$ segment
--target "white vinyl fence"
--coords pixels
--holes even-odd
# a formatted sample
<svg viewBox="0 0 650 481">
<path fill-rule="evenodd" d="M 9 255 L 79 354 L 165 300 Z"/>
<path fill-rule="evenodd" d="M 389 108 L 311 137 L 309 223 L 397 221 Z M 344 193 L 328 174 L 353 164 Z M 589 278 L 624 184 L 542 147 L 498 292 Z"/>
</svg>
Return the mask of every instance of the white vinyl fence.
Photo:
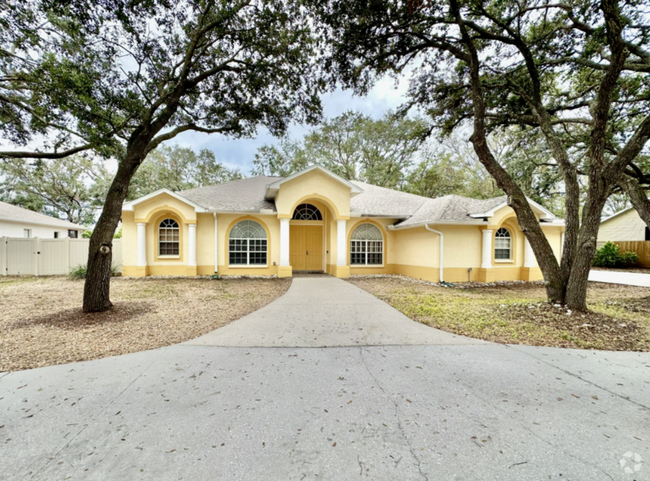
<svg viewBox="0 0 650 481">
<path fill-rule="evenodd" d="M 60 239 L 46 238 L 20 238 L 0 237 L 0 275 L 9 275 L 13 276 L 20 275 L 67 275 L 72 268 L 86 264 L 88 253 L 89 239 L 78 239 L 64 238 Z M 121 272 L 122 248 L 121 239 L 113 239 L 113 264 Z"/>
</svg>

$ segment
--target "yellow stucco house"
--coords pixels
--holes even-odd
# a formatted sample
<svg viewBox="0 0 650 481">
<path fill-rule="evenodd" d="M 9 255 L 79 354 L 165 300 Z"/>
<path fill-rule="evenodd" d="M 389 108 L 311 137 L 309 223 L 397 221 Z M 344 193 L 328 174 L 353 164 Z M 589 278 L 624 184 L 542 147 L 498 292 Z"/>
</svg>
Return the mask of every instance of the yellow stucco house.
<svg viewBox="0 0 650 481">
<path fill-rule="evenodd" d="M 261 176 L 178 192 L 161 190 L 124 204 L 122 216 L 123 234 L 123 276 L 168 275 L 263 275 L 287 277 L 298 271 L 321 271 L 343 278 L 356 274 L 400 274 L 436 282 L 450 282 L 542 279 L 531 249 L 504 197 L 480 200 L 451 195 L 433 199 L 344 179 L 319 166 L 314 166 L 284 178 Z M 560 256 L 564 222 L 538 204 L 530 202 L 556 255 Z"/>
</svg>

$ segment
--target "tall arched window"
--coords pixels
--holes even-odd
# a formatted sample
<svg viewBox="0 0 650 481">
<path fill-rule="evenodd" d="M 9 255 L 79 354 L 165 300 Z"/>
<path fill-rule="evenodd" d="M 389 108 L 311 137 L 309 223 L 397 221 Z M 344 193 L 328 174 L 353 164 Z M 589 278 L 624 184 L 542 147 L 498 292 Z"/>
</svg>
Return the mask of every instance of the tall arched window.
<svg viewBox="0 0 650 481">
<path fill-rule="evenodd" d="M 159 225 L 158 237 L 159 243 L 159 256 L 179 256 L 180 252 L 180 231 L 178 222 L 170 218 L 168 218 L 161 221 Z"/>
<path fill-rule="evenodd" d="M 511 259 L 511 235 L 509 230 L 503 227 L 498 229 L 495 235 L 495 260 L 507 260 Z"/>
<path fill-rule="evenodd" d="M 229 239 L 229 264 L 232 266 L 249 266 L 247 265 L 262 266 L 267 265 L 267 237 L 266 232 L 262 226 L 257 222 L 250 220 L 243 220 L 235 225 L 230 232 Z"/>
<path fill-rule="evenodd" d="M 374 225 L 367 222 L 356 227 L 352 233 L 350 248 L 350 265 L 383 265 L 383 237 L 381 231 Z"/>
<path fill-rule="evenodd" d="M 292 220 L 303 220 L 318 221 L 322 220 L 322 216 L 320 210 L 314 206 L 310 204 L 305 203 L 297 206 L 294 212 Z"/>
</svg>

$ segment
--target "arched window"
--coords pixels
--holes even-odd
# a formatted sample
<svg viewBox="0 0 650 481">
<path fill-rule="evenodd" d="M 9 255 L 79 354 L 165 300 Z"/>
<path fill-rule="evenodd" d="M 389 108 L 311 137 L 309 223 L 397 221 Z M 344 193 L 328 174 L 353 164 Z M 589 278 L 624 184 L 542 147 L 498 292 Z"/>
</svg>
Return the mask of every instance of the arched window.
<svg viewBox="0 0 650 481">
<path fill-rule="evenodd" d="M 297 206 L 294 212 L 292 220 L 303 220 L 318 221 L 322 220 L 322 215 L 318 208 L 310 204 L 305 203 Z"/>
<path fill-rule="evenodd" d="M 249 266 L 247 265 L 262 266 L 267 265 L 267 237 L 266 232 L 262 226 L 257 222 L 250 220 L 243 220 L 235 225 L 230 232 L 229 239 L 229 264 L 232 266 Z"/>
<path fill-rule="evenodd" d="M 511 259 L 511 235 L 509 230 L 505 228 L 499 228 L 495 235 L 495 260 L 507 260 Z"/>
<path fill-rule="evenodd" d="M 367 222 L 356 227 L 353 232 L 351 237 L 350 252 L 350 265 L 383 265 L 383 237 L 381 231 L 374 225 Z"/>
<path fill-rule="evenodd" d="M 159 225 L 159 256 L 179 256 L 180 252 L 180 231 L 178 222 L 170 218 L 168 218 L 161 221 Z"/>
</svg>

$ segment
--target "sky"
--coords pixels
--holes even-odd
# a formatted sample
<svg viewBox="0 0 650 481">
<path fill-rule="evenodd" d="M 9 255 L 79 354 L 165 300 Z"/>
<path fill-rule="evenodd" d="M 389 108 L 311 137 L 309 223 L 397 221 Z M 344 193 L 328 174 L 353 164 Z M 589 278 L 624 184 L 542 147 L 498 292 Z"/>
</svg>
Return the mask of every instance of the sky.
<svg viewBox="0 0 650 481">
<path fill-rule="evenodd" d="M 328 118 L 335 117 L 348 110 L 354 110 L 375 118 L 381 117 L 387 110 L 396 108 L 406 101 L 405 95 L 409 82 L 404 78 L 397 83 L 394 79 L 386 77 L 378 82 L 372 90 L 364 97 L 354 95 L 351 91 L 340 89 L 322 96 L 323 115 Z M 206 134 L 195 132 L 185 132 L 167 143 L 191 147 L 197 151 L 203 148 L 207 148 L 213 151 L 218 161 L 231 168 L 239 168 L 244 175 L 248 175 L 257 149 L 263 145 L 279 143 L 279 139 L 274 137 L 264 129 L 260 129 L 254 138 L 240 139 L 234 139 L 216 134 Z M 309 130 L 310 126 L 293 124 L 289 129 L 288 136 L 293 139 L 301 139 Z"/>
</svg>

